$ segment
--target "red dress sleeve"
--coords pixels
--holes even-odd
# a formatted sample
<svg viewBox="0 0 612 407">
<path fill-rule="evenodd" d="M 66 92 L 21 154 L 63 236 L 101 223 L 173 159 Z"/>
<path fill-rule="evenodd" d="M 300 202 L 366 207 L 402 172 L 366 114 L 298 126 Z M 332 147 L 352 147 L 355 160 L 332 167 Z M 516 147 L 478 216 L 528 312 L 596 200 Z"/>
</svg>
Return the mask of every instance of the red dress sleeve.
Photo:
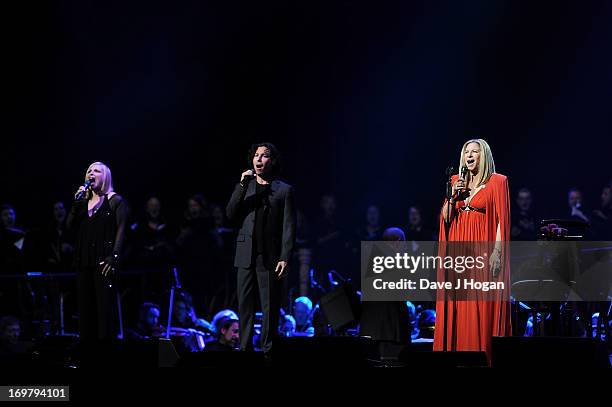
<svg viewBox="0 0 612 407">
<path fill-rule="evenodd" d="M 445 224 L 444 220 L 444 216 L 443 212 L 444 206 L 448 198 L 444 198 L 444 199 L 441 206 L 439 218 L 439 241 L 444 241 L 448 240 L 446 235 L 448 231 Z M 451 187 L 458 179 L 458 174 L 456 174 L 451 176 Z M 455 208 L 456 210 L 457 203 L 455 203 Z M 451 214 L 451 220 L 453 219 Z"/>
<path fill-rule="evenodd" d="M 502 241 L 506 242 L 510 240 L 510 202 L 508 180 L 506 176 L 498 174 L 495 189 L 495 204 L 496 224 L 499 223 L 500 229 L 500 236 Z"/>
<path fill-rule="evenodd" d="M 496 174 L 495 182 L 492 182 L 495 188 L 493 196 L 493 206 L 495 213 L 491 240 L 495 242 L 497 233 L 497 227 L 499 224 L 501 243 L 501 271 L 498 277 L 499 281 L 506 281 L 509 285 L 510 257 L 510 204 L 508 181 L 507 177 L 500 174 Z"/>
<path fill-rule="evenodd" d="M 501 254 L 501 269 L 499 274 L 495 280 L 505 282 L 506 289 L 503 296 L 499 296 L 498 300 L 492 303 L 493 309 L 493 336 L 504 336 L 511 335 L 512 331 L 511 318 L 511 310 L 509 298 L 509 293 L 511 285 L 510 272 L 510 199 L 508 181 L 507 177 L 498 173 L 494 197 L 495 219 L 499 222 L 502 253 Z"/>
</svg>

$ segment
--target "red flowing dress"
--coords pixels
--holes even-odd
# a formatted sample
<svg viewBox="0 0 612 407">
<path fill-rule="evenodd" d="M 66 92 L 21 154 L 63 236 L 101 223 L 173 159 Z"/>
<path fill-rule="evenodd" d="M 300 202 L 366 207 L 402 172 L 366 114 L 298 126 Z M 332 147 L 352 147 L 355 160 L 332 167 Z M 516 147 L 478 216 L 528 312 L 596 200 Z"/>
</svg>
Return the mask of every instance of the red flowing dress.
<svg viewBox="0 0 612 407">
<path fill-rule="evenodd" d="M 491 358 L 491 344 L 493 336 L 511 336 L 511 307 L 505 296 L 494 294 L 493 298 L 482 299 L 478 298 L 466 300 L 445 299 L 439 295 L 436 304 L 436 317 L 434 343 L 434 351 L 450 350 L 455 351 L 485 351 L 490 362 Z M 476 210 L 465 210 L 465 201 L 456 202 L 451 217 L 450 227 L 446 227 L 442 213 L 440 217 L 440 242 L 496 242 L 498 224 L 502 243 L 510 241 L 510 206 L 508 181 L 506 176 L 494 173 L 482 188 L 475 193 L 468 204 Z M 504 282 L 508 290 L 510 286 L 509 265 L 509 252 L 506 244 L 502 244 L 501 269 L 495 280 Z M 445 278 L 438 269 L 438 280 Z M 458 175 L 452 177 L 452 184 L 457 181 Z M 486 266 L 488 271 L 488 260 Z M 445 319 L 445 309 L 447 314 Z"/>
</svg>

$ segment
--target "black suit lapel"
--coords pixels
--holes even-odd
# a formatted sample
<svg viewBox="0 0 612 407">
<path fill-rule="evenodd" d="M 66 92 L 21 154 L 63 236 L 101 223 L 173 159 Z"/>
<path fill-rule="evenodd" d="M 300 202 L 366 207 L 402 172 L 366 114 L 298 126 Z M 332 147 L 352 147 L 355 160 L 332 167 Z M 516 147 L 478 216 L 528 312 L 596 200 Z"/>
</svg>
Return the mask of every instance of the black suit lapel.
<svg viewBox="0 0 612 407">
<path fill-rule="evenodd" d="M 276 180 L 273 180 L 270 187 L 270 196 L 273 197 L 275 196 L 280 187 L 280 182 Z"/>
<path fill-rule="evenodd" d="M 256 180 L 254 179 L 250 181 L 247 187 L 247 191 L 245 196 L 245 200 L 255 195 L 256 191 Z"/>
</svg>

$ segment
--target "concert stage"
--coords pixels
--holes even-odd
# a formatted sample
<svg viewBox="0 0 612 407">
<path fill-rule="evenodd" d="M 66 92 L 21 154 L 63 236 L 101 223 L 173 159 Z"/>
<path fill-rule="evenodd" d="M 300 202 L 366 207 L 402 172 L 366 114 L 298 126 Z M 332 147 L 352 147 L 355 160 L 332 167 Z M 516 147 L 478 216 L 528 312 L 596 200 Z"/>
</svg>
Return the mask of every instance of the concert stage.
<svg viewBox="0 0 612 407">
<path fill-rule="evenodd" d="M 17 367 L 60 368 L 105 368 L 116 367 L 153 369 L 159 367 L 198 368 L 255 367 L 283 368 L 288 367 L 320 367 L 401 368 L 406 369 L 474 367 L 479 368 L 489 367 L 485 352 L 432 352 L 432 343 L 414 343 L 404 347 L 393 344 L 356 337 L 288 338 L 282 338 L 277 341 L 274 355 L 269 358 L 260 352 L 219 352 L 205 351 L 179 355 L 171 341 L 163 339 L 137 341 L 127 340 L 97 344 L 92 350 L 84 351 L 72 337 L 50 337 L 37 346 L 34 353 L 11 358 L 9 363 Z M 491 368 L 555 367 L 572 368 L 610 368 L 610 360 L 605 344 L 594 339 L 584 338 L 538 337 L 533 338 L 513 337 L 493 338 Z"/>
</svg>

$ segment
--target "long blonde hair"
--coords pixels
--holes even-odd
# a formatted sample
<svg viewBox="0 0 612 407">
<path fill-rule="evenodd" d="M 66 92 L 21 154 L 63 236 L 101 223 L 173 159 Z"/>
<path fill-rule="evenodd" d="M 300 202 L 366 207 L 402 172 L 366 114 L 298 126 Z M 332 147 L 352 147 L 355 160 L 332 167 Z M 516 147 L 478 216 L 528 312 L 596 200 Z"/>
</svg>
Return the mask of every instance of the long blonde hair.
<svg viewBox="0 0 612 407">
<path fill-rule="evenodd" d="M 464 154 L 466 147 L 471 143 L 475 143 L 479 145 L 480 149 L 480 160 L 478 170 L 476 188 L 486 183 L 495 171 L 495 166 L 491 149 L 487 142 L 483 139 L 472 139 L 465 142 L 460 153 L 460 157 L 459 172 L 465 166 L 466 166 Z M 467 183 L 470 180 L 466 180 Z M 468 178 L 472 175 L 470 174 Z"/>
<path fill-rule="evenodd" d="M 107 165 L 101 162 L 94 162 L 89 165 L 85 173 L 85 177 L 84 178 L 86 182 L 88 179 L 88 173 L 90 169 L 94 166 L 100 166 L 102 170 L 103 176 L 103 181 L 101 189 L 101 193 L 105 195 L 114 192 L 111 170 Z M 90 199 L 92 194 L 88 190 L 87 199 Z"/>
</svg>

